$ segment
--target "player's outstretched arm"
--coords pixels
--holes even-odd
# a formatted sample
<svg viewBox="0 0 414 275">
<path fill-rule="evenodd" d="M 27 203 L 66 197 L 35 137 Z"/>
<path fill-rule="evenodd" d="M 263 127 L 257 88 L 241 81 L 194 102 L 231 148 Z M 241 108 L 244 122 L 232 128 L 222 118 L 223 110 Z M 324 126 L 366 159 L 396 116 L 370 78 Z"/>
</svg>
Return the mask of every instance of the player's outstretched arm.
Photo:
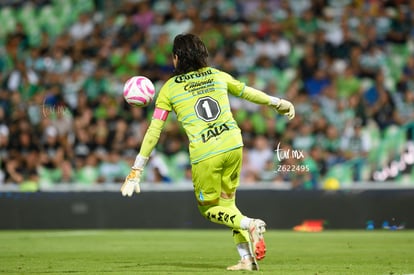
<svg viewBox="0 0 414 275">
<path fill-rule="evenodd" d="M 279 113 L 287 116 L 290 120 L 294 118 L 295 114 L 295 109 L 293 105 L 290 101 L 267 95 L 267 94 L 261 91 L 245 85 L 243 92 L 240 96 L 245 99 L 252 102 L 259 104 L 265 104 L 270 106 L 274 109 Z"/>
<path fill-rule="evenodd" d="M 148 161 L 150 155 L 153 150 L 158 142 L 159 138 L 169 112 L 160 109 L 156 109 L 153 117 L 144 137 L 139 154 L 137 156 L 129 174 L 126 178 L 121 188 L 122 196 L 126 196 L 131 197 L 135 191 L 136 193 L 140 193 L 140 181 L 144 168 Z"/>
</svg>

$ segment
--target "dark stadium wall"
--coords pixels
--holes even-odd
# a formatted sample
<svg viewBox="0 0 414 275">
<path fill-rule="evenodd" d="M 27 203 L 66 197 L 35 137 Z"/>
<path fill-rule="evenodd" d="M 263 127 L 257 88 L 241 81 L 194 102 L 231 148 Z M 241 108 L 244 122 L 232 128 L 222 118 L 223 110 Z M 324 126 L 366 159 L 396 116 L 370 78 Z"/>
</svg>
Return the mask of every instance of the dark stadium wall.
<svg viewBox="0 0 414 275">
<path fill-rule="evenodd" d="M 0 229 L 104 229 L 129 228 L 224 228 L 209 222 L 199 215 L 192 191 L 176 191 L 174 192 L 145 192 L 131 198 L 125 198 L 116 192 L 76 192 L 0 193 Z M 376 228 L 380 228 L 384 220 L 399 225 L 403 224 L 408 228 L 414 228 L 414 190 L 384 190 L 327 192 L 323 191 L 288 191 L 266 190 L 239 190 L 238 195 L 238 206 L 247 215 L 253 217 L 262 217 L 267 223 L 269 229 L 290 229 L 308 219 L 325 219 L 325 229 L 364 229 L 369 221 L 373 221 Z"/>
</svg>

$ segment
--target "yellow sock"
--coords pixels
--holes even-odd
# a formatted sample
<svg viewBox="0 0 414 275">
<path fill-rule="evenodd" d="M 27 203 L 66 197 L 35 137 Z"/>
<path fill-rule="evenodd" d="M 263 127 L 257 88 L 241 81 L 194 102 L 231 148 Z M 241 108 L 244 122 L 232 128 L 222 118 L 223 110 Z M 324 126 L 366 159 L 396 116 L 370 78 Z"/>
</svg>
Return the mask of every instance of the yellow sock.
<svg viewBox="0 0 414 275">
<path fill-rule="evenodd" d="M 248 231 L 244 230 L 233 230 L 233 235 L 234 243 L 237 245 L 243 243 L 248 243 L 249 241 Z"/>
<path fill-rule="evenodd" d="M 241 229 L 240 224 L 244 216 L 236 206 L 234 198 L 230 199 L 226 199 L 220 198 L 218 205 L 213 205 L 199 206 L 198 208 L 202 215 L 212 222 L 225 225 L 233 229 L 237 230 Z"/>
</svg>

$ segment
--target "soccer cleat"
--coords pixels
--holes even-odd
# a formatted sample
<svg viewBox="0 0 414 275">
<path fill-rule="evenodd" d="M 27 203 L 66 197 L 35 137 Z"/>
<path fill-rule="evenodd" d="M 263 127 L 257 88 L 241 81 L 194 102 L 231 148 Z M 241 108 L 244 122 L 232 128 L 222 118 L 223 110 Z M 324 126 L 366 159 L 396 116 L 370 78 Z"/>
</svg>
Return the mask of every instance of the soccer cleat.
<svg viewBox="0 0 414 275">
<path fill-rule="evenodd" d="M 253 257 L 249 259 L 243 259 L 241 260 L 235 265 L 227 267 L 227 270 L 232 271 L 240 271 L 244 270 L 249 271 L 255 271 L 259 270 L 259 267 L 255 259 Z"/>
<path fill-rule="evenodd" d="M 265 222 L 259 219 L 255 219 L 251 221 L 249 228 L 249 232 L 250 242 L 252 246 L 252 251 L 255 256 L 256 260 L 262 260 L 265 256 L 266 251 L 266 247 L 263 234 L 266 232 L 266 226 Z"/>
</svg>

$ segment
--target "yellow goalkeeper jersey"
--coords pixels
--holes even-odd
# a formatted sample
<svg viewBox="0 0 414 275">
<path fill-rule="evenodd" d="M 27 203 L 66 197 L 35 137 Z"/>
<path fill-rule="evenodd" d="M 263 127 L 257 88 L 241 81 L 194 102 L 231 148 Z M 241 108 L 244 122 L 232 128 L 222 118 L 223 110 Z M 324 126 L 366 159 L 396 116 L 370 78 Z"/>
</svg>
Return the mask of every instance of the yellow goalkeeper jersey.
<svg viewBox="0 0 414 275">
<path fill-rule="evenodd" d="M 236 122 L 233 117 L 229 101 L 228 93 L 238 96 L 242 95 L 245 88 L 245 84 L 235 79 L 230 75 L 224 72 L 211 67 L 207 67 L 202 69 L 173 77 L 168 80 L 163 86 L 160 91 L 155 104 L 157 108 L 175 112 L 178 120 L 182 125 L 189 139 L 189 151 L 191 162 L 195 163 L 221 153 L 243 146 L 241 132 Z"/>
</svg>

